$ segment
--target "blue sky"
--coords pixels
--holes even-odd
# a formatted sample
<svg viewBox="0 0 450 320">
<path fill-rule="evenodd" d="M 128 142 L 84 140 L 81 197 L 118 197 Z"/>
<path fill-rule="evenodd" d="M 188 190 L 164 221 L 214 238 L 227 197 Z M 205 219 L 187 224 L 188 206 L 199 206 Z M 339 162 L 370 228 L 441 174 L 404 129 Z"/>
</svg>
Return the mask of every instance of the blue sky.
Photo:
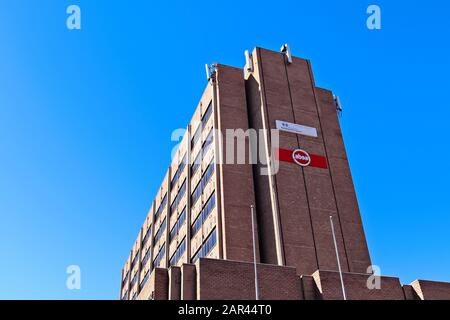
<svg viewBox="0 0 450 320">
<path fill-rule="evenodd" d="M 85 0 L 50 1 L 0 0 L 0 298 L 49 299 L 118 299 L 121 269 L 170 161 L 170 152 L 175 144 L 170 138 L 172 130 L 186 126 L 205 86 L 204 63 L 217 62 L 243 67 L 243 51 L 258 46 L 276 50 L 287 41 L 295 55 L 311 59 L 318 86 L 331 89 L 340 96 L 345 109 L 341 121 L 373 263 L 380 266 L 383 274 L 397 276 L 406 284 L 418 278 L 450 281 L 450 217 L 448 120 L 450 116 L 449 89 L 450 57 L 448 15 L 450 4 L 446 1 L 411 2 L 407 1 L 294 1 L 282 3 L 273 1 L 174 1 L 170 2 Z M 373 2 L 382 8 L 382 30 L 370 32 L 366 27 L 366 8 Z M 82 13 L 82 30 L 70 32 L 66 27 L 66 7 L 72 4 L 80 5 Z M 82 274 L 81 290 L 67 290 L 65 267 L 73 264 L 80 265 Z"/>
</svg>

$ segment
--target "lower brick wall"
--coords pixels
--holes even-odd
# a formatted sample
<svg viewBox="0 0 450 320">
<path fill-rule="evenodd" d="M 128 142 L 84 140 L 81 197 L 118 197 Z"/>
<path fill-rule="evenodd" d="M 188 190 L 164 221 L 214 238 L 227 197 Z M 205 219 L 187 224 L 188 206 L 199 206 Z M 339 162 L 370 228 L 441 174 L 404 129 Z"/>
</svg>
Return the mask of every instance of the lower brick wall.
<svg viewBox="0 0 450 320">
<path fill-rule="evenodd" d="M 250 263 L 224 260 L 200 259 L 196 264 L 198 272 L 197 277 L 197 298 L 203 300 L 212 300 L 216 299 L 225 300 L 255 300 L 254 264 Z M 295 268 L 270 265 L 258 264 L 257 269 L 259 289 L 259 298 L 263 300 L 299 300 L 303 298 L 301 292 L 299 277 L 297 276 Z"/>
<path fill-rule="evenodd" d="M 346 296 L 348 300 L 405 300 L 405 296 L 399 278 L 389 277 L 382 276 L 380 280 L 381 285 L 380 289 L 369 289 L 367 284 L 370 274 L 347 273 L 343 273 L 343 280 Z M 343 292 L 339 273 L 334 271 L 317 271 L 312 275 L 323 299 L 326 300 L 343 300 Z"/>
<path fill-rule="evenodd" d="M 410 284 L 414 290 L 419 297 L 423 300 L 450 300 L 450 283 L 422 280 L 417 280 Z"/>
<path fill-rule="evenodd" d="M 145 300 L 151 299 L 160 300 L 255 300 L 255 290 L 254 263 L 200 258 L 195 264 L 184 264 L 181 268 L 173 267 L 168 270 L 163 268 L 157 268 L 153 271 L 147 284 L 139 294 L 138 299 Z M 339 272 L 319 270 L 312 275 L 306 275 L 298 276 L 295 268 L 291 267 L 262 264 L 257 264 L 259 299 L 264 300 L 343 300 L 343 295 Z M 418 280 L 409 285 L 402 286 L 398 278 L 384 276 L 380 277 L 381 289 L 369 289 L 367 285 L 370 274 L 352 273 L 343 273 L 343 279 L 347 300 L 450 300 L 450 283 Z"/>
</svg>

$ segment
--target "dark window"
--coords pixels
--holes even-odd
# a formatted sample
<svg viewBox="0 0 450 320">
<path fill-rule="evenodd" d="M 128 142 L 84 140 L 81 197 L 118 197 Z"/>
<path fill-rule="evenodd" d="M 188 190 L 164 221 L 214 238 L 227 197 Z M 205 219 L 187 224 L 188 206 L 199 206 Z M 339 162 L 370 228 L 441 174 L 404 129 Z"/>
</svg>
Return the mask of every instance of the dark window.
<svg viewBox="0 0 450 320">
<path fill-rule="evenodd" d="M 138 272 L 137 272 L 132 279 L 130 285 L 131 288 L 133 288 L 137 281 Z"/>
<path fill-rule="evenodd" d="M 155 243 L 160 239 L 166 227 L 166 219 L 165 217 L 161 225 L 155 235 L 154 242 Z"/>
<path fill-rule="evenodd" d="M 195 204 L 202 194 L 205 187 L 209 181 L 214 171 L 214 162 L 212 161 L 208 166 L 206 170 L 201 179 L 194 190 L 191 196 L 191 206 L 195 205 Z"/>
<path fill-rule="evenodd" d="M 142 246 L 144 246 L 147 242 L 149 238 L 151 231 L 151 225 L 150 225 L 145 234 L 145 235 L 142 240 Z"/>
<path fill-rule="evenodd" d="M 160 264 L 165 254 L 165 244 L 164 244 L 157 255 L 152 264 L 152 269 L 153 269 L 160 266 Z"/>
<path fill-rule="evenodd" d="M 207 219 L 214 208 L 215 206 L 215 193 L 213 193 L 210 197 L 206 204 L 204 206 L 198 217 L 196 219 L 192 225 L 191 230 L 191 237 L 194 237 L 196 234 L 201 228 L 201 227 L 206 219 Z"/>
<path fill-rule="evenodd" d="M 203 127 L 205 127 L 206 123 L 207 123 L 212 113 L 212 102 L 210 102 L 207 109 L 204 114 L 201 121 Z"/>
<path fill-rule="evenodd" d="M 170 242 L 173 240 L 178 233 L 181 227 L 186 219 L 186 208 L 184 208 L 182 212 L 178 218 L 174 226 L 170 232 L 169 238 Z"/>
<path fill-rule="evenodd" d="M 138 250 L 135 255 L 132 261 L 131 265 L 131 269 L 133 269 L 136 264 L 138 260 L 139 254 L 139 250 Z"/>
<path fill-rule="evenodd" d="M 140 284 L 140 289 L 142 289 L 145 285 L 147 282 L 149 278 L 150 272 L 150 270 L 148 270 L 145 274 L 143 279 Z"/>
<path fill-rule="evenodd" d="M 155 221 L 157 220 L 166 206 L 167 202 L 167 194 L 166 194 L 163 199 L 155 214 Z"/>
<path fill-rule="evenodd" d="M 123 281 L 122 286 L 123 287 L 127 284 L 129 277 L 129 272 L 128 270 L 125 276 Z"/>
<path fill-rule="evenodd" d="M 171 183 L 171 191 L 177 182 L 184 169 L 187 162 L 187 155 L 185 154 L 178 166 L 178 167 L 174 175 L 173 176 Z"/>
<path fill-rule="evenodd" d="M 216 236 L 216 229 L 214 229 L 208 237 L 203 243 L 203 244 L 196 253 L 190 262 L 194 263 L 200 258 L 202 258 L 208 255 L 214 247 L 215 246 L 217 241 Z"/>
<path fill-rule="evenodd" d="M 186 191 L 186 181 L 185 179 L 182 185 L 178 191 L 178 192 L 171 206 L 170 213 L 171 214 L 173 214 L 175 210 L 180 202 Z"/>
<path fill-rule="evenodd" d="M 172 266 L 176 265 L 185 251 L 186 249 L 186 243 L 185 238 L 184 238 L 181 243 L 176 250 L 174 254 L 170 260 L 170 265 Z"/>
<path fill-rule="evenodd" d="M 148 261 L 150 257 L 151 248 L 149 247 L 146 252 L 141 262 L 141 269 L 144 268 Z"/>
</svg>

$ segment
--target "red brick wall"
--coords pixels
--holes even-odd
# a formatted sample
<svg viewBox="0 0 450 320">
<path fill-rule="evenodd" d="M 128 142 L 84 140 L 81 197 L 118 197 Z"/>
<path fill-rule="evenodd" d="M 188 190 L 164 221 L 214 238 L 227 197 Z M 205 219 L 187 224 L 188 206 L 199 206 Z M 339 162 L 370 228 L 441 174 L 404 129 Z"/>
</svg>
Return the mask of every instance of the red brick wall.
<svg viewBox="0 0 450 320">
<path fill-rule="evenodd" d="M 370 275 L 368 274 L 343 273 L 343 279 L 347 300 L 405 300 L 403 289 L 398 278 L 390 277 L 381 277 L 381 285 L 380 289 L 369 289 L 367 285 L 367 281 Z M 320 292 L 324 300 L 343 300 L 343 293 L 339 273 L 332 271 L 318 271 L 313 274 L 313 277 Z"/>
<path fill-rule="evenodd" d="M 445 282 L 441 282 L 422 280 L 415 280 L 411 285 L 414 289 L 417 295 L 423 300 L 450 300 L 450 283 Z"/>
<path fill-rule="evenodd" d="M 154 290 L 153 299 L 156 300 L 168 300 L 169 282 L 168 270 L 164 268 L 156 268 L 153 270 L 154 276 L 153 274 L 154 280 Z"/>
<path fill-rule="evenodd" d="M 189 264 L 183 264 L 181 268 L 181 299 L 184 300 L 195 300 L 196 298 L 196 286 L 197 282 L 196 277 L 196 269 L 195 265 Z"/>
<path fill-rule="evenodd" d="M 181 268 L 172 266 L 169 270 L 169 300 L 180 300 L 181 298 Z"/>
<path fill-rule="evenodd" d="M 234 299 L 239 300 L 251 300 L 255 299 L 254 265 L 251 263 L 247 263 L 232 261 L 205 259 L 200 259 L 197 263 L 197 298 L 203 300 L 211 300 L 215 299 L 228 300 Z M 302 298 L 301 289 L 299 285 L 298 277 L 294 268 L 258 264 L 258 278 L 260 295 L 260 299 L 275 300 L 298 300 Z"/>
<path fill-rule="evenodd" d="M 237 154 L 235 149 L 235 161 L 231 164 L 226 164 L 220 165 L 220 191 L 222 196 L 220 200 L 221 206 L 223 237 L 224 244 L 223 251 L 225 259 L 244 261 L 253 261 L 253 247 L 251 223 L 250 205 L 255 204 L 253 177 L 252 167 L 248 163 L 248 156 L 245 164 L 237 164 L 236 158 Z M 222 146 L 223 154 L 223 163 L 227 155 L 225 144 L 225 135 L 227 129 L 241 129 L 245 131 L 248 129 L 248 122 L 245 87 L 242 70 L 235 68 L 219 65 L 217 73 L 218 117 L 218 127 L 224 138 Z M 249 150 L 247 141 L 247 151 Z"/>
<path fill-rule="evenodd" d="M 327 90 L 316 88 L 316 93 L 318 101 L 319 112 L 325 145 L 327 149 L 328 161 L 334 191 L 345 248 L 348 258 L 349 272 L 366 273 L 367 269 L 371 262 L 361 217 L 350 169 L 335 106 L 331 92 Z"/>
</svg>

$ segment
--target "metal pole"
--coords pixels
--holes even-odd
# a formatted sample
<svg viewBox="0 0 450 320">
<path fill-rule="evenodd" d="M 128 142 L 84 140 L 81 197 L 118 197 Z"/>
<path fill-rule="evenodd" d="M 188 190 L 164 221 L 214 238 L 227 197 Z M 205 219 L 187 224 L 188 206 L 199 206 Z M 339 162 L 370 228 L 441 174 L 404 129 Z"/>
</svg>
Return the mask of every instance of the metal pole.
<svg viewBox="0 0 450 320">
<path fill-rule="evenodd" d="M 332 232 L 334 243 L 336 254 L 337 259 L 338 267 L 342 289 L 343 296 L 344 300 L 347 300 L 346 295 L 343 279 L 343 276 L 340 263 L 339 255 L 336 238 L 334 228 L 333 219 L 331 215 L 330 218 L 330 222 L 331 224 Z"/>
<path fill-rule="evenodd" d="M 256 245 L 255 232 L 254 213 L 254 206 L 252 205 L 250 206 L 251 210 L 252 232 L 253 246 L 253 248 L 254 266 L 255 282 L 255 296 L 256 300 L 259 300 L 259 295 L 258 282 L 257 271 L 256 252 Z"/>
</svg>

